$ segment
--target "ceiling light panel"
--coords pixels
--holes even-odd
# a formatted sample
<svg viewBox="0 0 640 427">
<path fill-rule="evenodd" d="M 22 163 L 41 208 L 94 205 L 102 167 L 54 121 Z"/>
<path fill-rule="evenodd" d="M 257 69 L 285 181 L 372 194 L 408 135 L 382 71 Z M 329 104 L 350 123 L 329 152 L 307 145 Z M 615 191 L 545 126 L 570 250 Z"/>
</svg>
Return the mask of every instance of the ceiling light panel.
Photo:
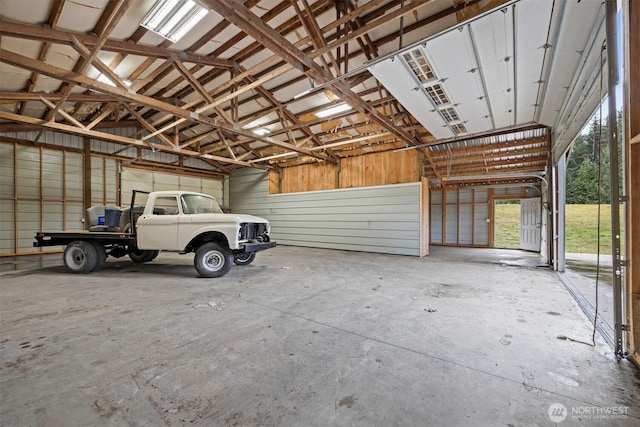
<svg viewBox="0 0 640 427">
<path fill-rule="evenodd" d="M 158 0 L 144 18 L 140 25 L 176 43 L 203 18 L 208 13 L 208 9 L 193 0 Z"/>
</svg>

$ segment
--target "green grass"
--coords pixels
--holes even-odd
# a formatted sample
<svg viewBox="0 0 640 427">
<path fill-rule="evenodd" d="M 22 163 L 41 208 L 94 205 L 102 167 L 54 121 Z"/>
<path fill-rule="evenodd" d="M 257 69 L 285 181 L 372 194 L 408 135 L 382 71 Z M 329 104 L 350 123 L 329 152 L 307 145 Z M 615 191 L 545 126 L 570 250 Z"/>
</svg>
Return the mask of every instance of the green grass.
<svg viewBox="0 0 640 427">
<path fill-rule="evenodd" d="M 566 205 L 566 253 L 597 253 L 597 209 L 598 205 Z M 495 247 L 512 248 L 519 248 L 519 234 L 520 204 L 496 204 L 495 214 L 497 226 L 495 240 Z M 602 254 L 611 254 L 611 222 L 610 205 L 601 205 L 601 211 L 600 250 Z"/>
<path fill-rule="evenodd" d="M 494 246 L 500 248 L 520 248 L 520 204 L 515 204 L 495 203 L 495 222 L 496 226 L 495 235 Z"/>
</svg>

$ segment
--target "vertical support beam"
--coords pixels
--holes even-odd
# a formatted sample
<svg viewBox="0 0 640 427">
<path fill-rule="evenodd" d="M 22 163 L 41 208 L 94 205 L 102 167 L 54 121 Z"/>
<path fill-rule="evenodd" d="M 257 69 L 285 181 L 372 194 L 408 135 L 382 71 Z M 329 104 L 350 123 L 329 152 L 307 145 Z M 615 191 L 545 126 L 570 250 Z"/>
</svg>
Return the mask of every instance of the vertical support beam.
<svg viewBox="0 0 640 427">
<path fill-rule="evenodd" d="M 495 208 L 494 189 L 490 187 L 488 196 L 489 224 L 489 247 L 493 248 L 495 245 Z"/>
<path fill-rule="evenodd" d="M 85 137 L 83 141 L 84 142 L 83 163 L 83 218 L 85 218 L 84 224 L 84 228 L 88 230 L 88 220 L 86 217 L 86 211 L 91 205 L 92 194 L 91 193 L 91 140 L 89 137 Z"/>
<path fill-rule="evenodd" d="M 429 255 L 430 231 L 430 205 L 429 182 L 425 177 L 421 177 L 421 201 L 420 208 L 421 206 L 420 233 L 420 257 Z"/>
<path fill-rule="evenodd" d="M 556 223 L 554 228 L 555 232 L 555 244 L 556 248 L 555 259 L 555 270 L 561 272 L 565 272 L 566 238 L 565 230 L 566 228 L 566 222 L 565 218 L 566 210 L 566 155 L 561 155 L 554 169 L 557 172 L 554 181 L 556 188 L 555 200 L 556 204 L 554 211 L 555 213 Z"/>
<path fill-rule="evenodd" d="M 626 207 L 626 240 L 627 253 L 630 264 L 626 274 L 629 285 L 630 330 L 628 348 L 633 360 L 640 366 L 640 208 L 640 150 L 640 56 L 636 53 L 640 51 L 640 4 L 636 1 L 626 0 L 623 9 L 623 21 L 626 25 L 625 67 L 625 74 L 626 97 L 625 101 L 626 137 L 626 178 L 629 200 Z"/>
<path fill-rule="evenodd" d="M 613 297 L 615 352 L 619 358 L 624 354 L 624 342 L 627 333 L 623 331 L 623 324 L 627 324 L 626 319 L 626 311 L 623 305 L 623 286 L 622 273 L 623 269 L 622 262 L 620 222 L 620 210 L 618 145 L 616 87 L 618 77 L 617 26 L 617 0 L 606 0 L 606 31 L 608 78 L 608 135 L 610 147 L 611 218 L 612 232 L 613 278 Z"/>
<path fill-rule="evenodd" d="M 13 188 L 13 198 L 14 214 L 13 221 L 14 225 L 13 246 L 13 253 L 17 255 L 19 244 L 19 227 L 18 220 L 19 216 L 18 201 L 18 155 L 17 148 L 18 146 L 15 142 L 13 145 L 13 165 L 14 169 Z"/>
</svg>

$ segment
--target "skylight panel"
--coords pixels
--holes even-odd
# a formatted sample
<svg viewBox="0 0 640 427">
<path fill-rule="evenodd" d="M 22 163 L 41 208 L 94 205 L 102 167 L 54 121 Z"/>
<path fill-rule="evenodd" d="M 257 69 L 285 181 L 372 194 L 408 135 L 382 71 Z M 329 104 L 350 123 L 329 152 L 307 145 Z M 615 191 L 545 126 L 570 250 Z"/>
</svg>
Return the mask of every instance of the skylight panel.
<svg viewBox="0 0 640 427">
<path fill-rule="evenodd" d="M 423 83 L 436 78 L 435 74 L 431 68 L 424 53 L 419 49 L 417 48 L 403 54 L 403 58 L 411 70 L 422 83 Z"/>
<path fill-rule="evenodd" d="M 460 118 L 455 108 L 453 107 L 445 107 L 447 108 L 442 108 L 440 111 L 446 121 L 451 122 L 461 121 L 460 120 Z"/>
<path fill-rule="evenodd" d="M 208 9 L 193 0 L 158 0 L 143 20 L 140 25 L 168 39 L 174 43 L 178 41 L 202 19 L 208 13 Z"/>
<path fill-rule="evenodd" d="M 458 123 L 460 124 L 451 124 L 450 126 L 454 133 L 458 134 L 457 135 L 461 134 L 465 134 L 469 132 L 468 131 L 466 127 L 463 123 Z"/>
<path fill-rule="evenodd" d="M 435 84 L 427 87 L 425 89 L 428 95 L 436 106 L 445 105 L 451 103 L 445 92 L 443 87 L 439 84 Z"/>
</svg>

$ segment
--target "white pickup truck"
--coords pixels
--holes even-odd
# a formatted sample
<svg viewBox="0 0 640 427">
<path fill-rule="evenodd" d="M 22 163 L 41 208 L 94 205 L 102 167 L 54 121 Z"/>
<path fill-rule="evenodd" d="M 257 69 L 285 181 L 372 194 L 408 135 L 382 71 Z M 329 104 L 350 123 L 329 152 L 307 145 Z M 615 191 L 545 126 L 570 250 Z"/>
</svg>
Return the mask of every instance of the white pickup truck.
<svg viewBox="0 0 640 427">
<path fill-rule="evenodd" d="M 47 232 L 43 231 L 36 233 L 34 247 L 66 245 L 63 257 L 66 268 L 73 273 L 89 273 L 103 267 L 108 256 L 121 257 L 127 254 L 135 262 L 148 262 L 154 259 L 161 250 L 178 252 L 182 254 L 195 252 L 194 265 L 199 275 L 205 277 L 220 277 L 228 273 L 233 262 L 237 265 L 249 265 L 255 258 L 256 252 L 276 246 L 269 236 L 270 228 L 267 220 L 256 216 L 223 213 L 215 198 L 204 194 L 185 191 L 160 191 L 148 193 L 134 190 L 130 208 L 121 211 L 118 225 L 109 227 L 92 227 L 92 230 Z M 144 205 L 136 205 L 136 195 L 149 194 Z"/>
</svg>

